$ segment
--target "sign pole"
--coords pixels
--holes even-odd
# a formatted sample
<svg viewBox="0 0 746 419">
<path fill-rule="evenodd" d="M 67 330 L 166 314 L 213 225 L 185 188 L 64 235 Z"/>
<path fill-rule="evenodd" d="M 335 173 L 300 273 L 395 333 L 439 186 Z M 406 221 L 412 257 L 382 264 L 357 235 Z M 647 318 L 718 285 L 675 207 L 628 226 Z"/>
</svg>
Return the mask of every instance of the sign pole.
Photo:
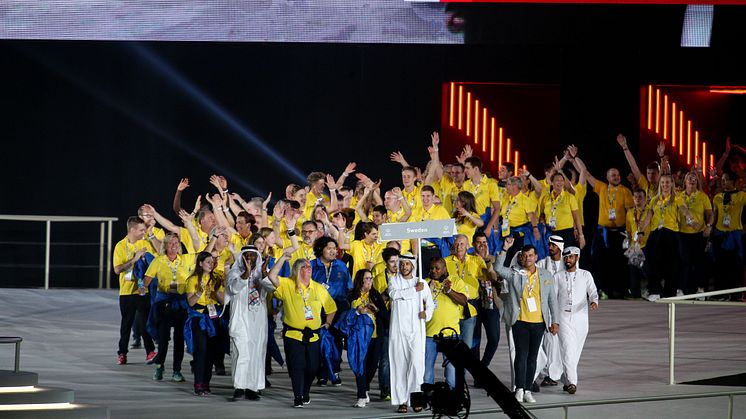
<svg viewBox="0 0 746 419">
<path fill-rule="evenodd" d="M 418 260 L 418 269 L 419 275 L 421 280 L 424 280 L 424 275 L 422 271 L 422 258 L 421 249 L 422 249 L 421 245 L 421 241 L 422 239 L 418 237 L 417 240 Z"/>
</svg>

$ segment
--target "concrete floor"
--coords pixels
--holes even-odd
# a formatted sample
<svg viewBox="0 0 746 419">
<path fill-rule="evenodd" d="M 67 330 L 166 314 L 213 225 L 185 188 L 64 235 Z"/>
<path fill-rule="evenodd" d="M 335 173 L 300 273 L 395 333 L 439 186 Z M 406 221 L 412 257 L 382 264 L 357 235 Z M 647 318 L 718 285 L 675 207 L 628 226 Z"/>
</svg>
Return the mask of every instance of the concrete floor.
<svg viewBox="0 0 746 419">
<path fill-rule="evenodd" d="M 128 366 L 116 366 L 119 314 L 116 290 L 74 290 L 0 289 L 0 336 L 23 336 L 21 369 L 39 373 L 41 385 L 75 389 L 77 402 L 109 406 L 112 418 L 215 417 L 368 417 L 395 417 L 392 406 L 378 400 L 377 381 L 373 383 L 372 402 L 366 409 L 354 409 L 355 393 L 354 379 L 348 368 L 344 366 L 342 387 L 313 388 L 311 405 L 302 410 L 290 408 L 291 398 L 290 383 L 285 371 L 275 366 L 275 374 L 270 377 L 273 384 L 260 402 L 225 402 L 232 393 L 230 377 L 213 377 L 214 396 L 200 399 L 192 395 L 192 375 L 186 373 L 187 383 L 155 382 L 151 379 L 153 368 L 144 364 L 144 350 L 130 351 Z M 580 363 L 578 393 L 573 396 L 563 393 L 559 387 L 545 388 L 536 397 L 540 404 L 642 396 L 738 390 L 746 388 L 681 385 L 667 386 L 668 370 L 667 306 L 639 301 L 602 301 L 599 311 L 592 313 L 589 337 Z M 746 331 L 744 327 L 744 308 L 680 306 L 678 310 L 676 378 L 680 382 L 746 372 Z M 726 418 L 728 397 L 570 408 L 570 418 Z M 472 411 L 476 417 L 495 417 L 496 404 L 480 390 L 472 390 Z M 502 340 L 490 369 L 502 380 L 509 381 L 507 346 Z M 12 345 L 0 348 L 0 369 L 12 369 L 13 356 Z M 735 397 L 735 417 L 746 418 L 746 396 Z M 540 418 L 562 418 L 561 408 L 533 411 Z M 188 354 L 183 368 L 188 371 Z"/>
</svg>

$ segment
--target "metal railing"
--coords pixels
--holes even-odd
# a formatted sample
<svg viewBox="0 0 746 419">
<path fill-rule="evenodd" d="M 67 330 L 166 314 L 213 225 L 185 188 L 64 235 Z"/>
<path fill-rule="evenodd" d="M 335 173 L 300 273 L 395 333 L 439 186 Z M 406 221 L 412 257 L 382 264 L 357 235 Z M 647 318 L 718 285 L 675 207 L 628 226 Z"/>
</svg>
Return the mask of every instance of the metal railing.
<svg viewBox="0 0 746 419">
<path fill-rule="evenodd" d="M 15 351 L 14 372 L 17 373 L 20 371 L 20 346 L 23 339 L 20 337 L 0 337 L 0 344 L 15 344 Z"/>
<path fill-rule="evenodd" d="M 563 409 L 563 417 L 567 419 L 569 414 L 569 408 L 576 407 L 592 406 L 614 404 L 624 404 L 646 402 L 653 402 L 673 400 L 694 399 L 721 397 L 728 397 L 728 419 L 732 419 L 734 412 L 734 397 L 739 396 L 746 396 L 746 390 L 735 390 L 733 391 L 703 392 L 674 395 L 646 396 L 582 401 L 551 403 L 531 405 L 524 405 L 529 411 L 538 410 L 559 408 Z M 500 413 L 503 409 L 488 409 L 472 410 L 469 415 L 480 414 Z"/>
<path fill-rule="evenodd" d="M 656 301 L 656 303 L 669 304 L 669 385 L 675 384 L 674 370 L 675 366 L 674 358 L 675 354 L 675 338 L 676 312 L 675 308 L 677 304 L 701 305 L 718 306 L 746 307 L 746 303 L 742 302 L 712 301 L 698 301 L 695 299 L 741 292 L 746 291 L 746 287 L 742 287 L 724 290 L 693 294 L 674 297 L 663 298 Z"/>
<path fill-rule="evenodd" d="M 103 288 L 104 278 L 106 276 L 106 288 L 110 288 L 111 284 L 112 242 L 112 224 L 119 218 L 111 217 L 66 216 L 13 215 L 6 215 L 0 215 L 0 220 L 13 221 L 19 221 L 42 222 L 46 223 L 45 248 L 44 279 L 44 288 L 49 290 L 50 264 L 50 260 L 51 226 L 52 222 L 100 222 L 99 256 L 99 288 Z M 106 257 L 104 257 L 104 249 L 106 241 Z"/>
</svg>

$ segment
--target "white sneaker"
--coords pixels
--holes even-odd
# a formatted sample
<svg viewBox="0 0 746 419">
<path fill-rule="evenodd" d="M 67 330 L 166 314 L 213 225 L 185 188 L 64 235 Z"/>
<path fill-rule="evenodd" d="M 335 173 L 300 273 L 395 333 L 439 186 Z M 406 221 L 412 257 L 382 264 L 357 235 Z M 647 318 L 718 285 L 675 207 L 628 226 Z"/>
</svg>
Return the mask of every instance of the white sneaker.
<svg viewBox="0 0 746 419">
<path fill-rule="evenodd" d="M 677 297 L 683 296 L 684 295 L 683 290 L 679 289 L 677 289 L 676 294 Z"/>
<path fill-rule="evenodd" d="M 531 403 L 536 403 L 536 401 L 531 392 L 529 391 L 525 391 L 523 395 L 524 402 Z"/>
<path fill-rule="evenodd" d="M 518 402 L 524 402 L 524 390 L 520 388 L 515 390 L 515 397 Z"/>
<path fill-rule="evenodd" d="M 660 295 L 658 294 L 650 294 L 647 298 L 649 302 L 654 302 L 660 299 Z"/>
<path fill-rule="evenodd" d="M 369 394 L 366 390 L 366 396 L 364 400 L 365 400 L 366 404 L 370 403 L 370 399 Z"/>
<path fill-rule="evenodd" d="M 353 407 L 358 408 L 362 408 L 366 407 L 366 401 L 364 398 L 360 398 L 356 400 L 358 401 L 353 405 Z"/>
</svg>

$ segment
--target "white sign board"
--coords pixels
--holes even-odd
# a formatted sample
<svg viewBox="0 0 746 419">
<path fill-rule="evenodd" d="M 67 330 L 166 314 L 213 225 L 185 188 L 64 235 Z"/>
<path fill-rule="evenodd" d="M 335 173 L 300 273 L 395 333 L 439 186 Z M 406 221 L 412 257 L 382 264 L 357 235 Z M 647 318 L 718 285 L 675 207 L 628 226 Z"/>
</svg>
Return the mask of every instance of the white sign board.
<svg viewBox="0 0 746 419">
<path fill-rule="evenodd" d="M 431 238 L 450 237 L 457 234 L 456 226 L 454 219 L 448 219 L 444 220 L 433 220 L 418 222 L 394 223 L 388 223 L 382 224 L 379 228 L 379 237 L 380 241 L 400 240 L 424 238 Z"/>
</svg>

